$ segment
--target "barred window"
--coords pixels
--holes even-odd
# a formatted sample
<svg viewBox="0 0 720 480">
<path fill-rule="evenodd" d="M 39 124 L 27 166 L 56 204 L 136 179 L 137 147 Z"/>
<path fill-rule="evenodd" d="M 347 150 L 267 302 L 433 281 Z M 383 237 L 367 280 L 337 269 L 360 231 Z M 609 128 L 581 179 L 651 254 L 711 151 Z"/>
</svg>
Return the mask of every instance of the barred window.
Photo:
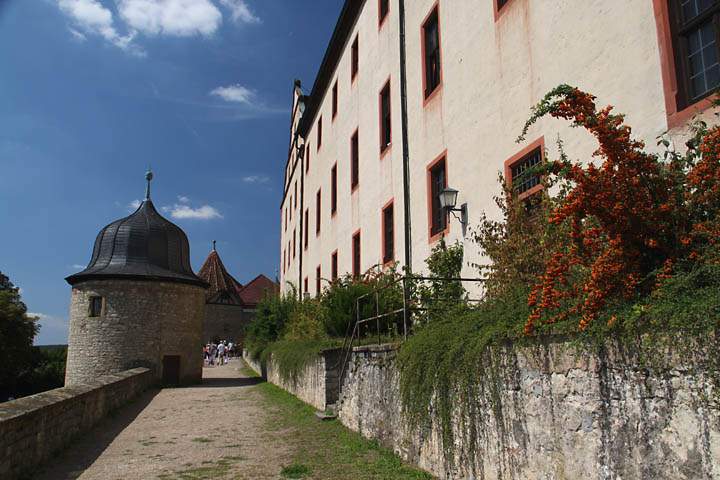
<svg viewBox="0 0 720 480">
<path fill-rule="evenodd" d="M 101 317 L 102 313 L 103 298 L 99 296 L 91 296 L 89 304 L 89 317 Z"/>
<path fill-rule="evenodd" d="M 520 195 L 541 183 L 540 175 L 530 173 L 531 169 L 542 162 L 542 152 L 540 148 L 537 148 L 510 166 L 512 187 L 515 194 Z"/>
</svg>

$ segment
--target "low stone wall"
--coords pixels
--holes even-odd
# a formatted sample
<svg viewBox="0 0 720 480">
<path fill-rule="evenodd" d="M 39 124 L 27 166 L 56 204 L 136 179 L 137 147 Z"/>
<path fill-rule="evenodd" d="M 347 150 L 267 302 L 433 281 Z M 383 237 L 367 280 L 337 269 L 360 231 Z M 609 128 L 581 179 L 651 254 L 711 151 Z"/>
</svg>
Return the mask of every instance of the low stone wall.
<svg viewBox="0 0 720 480">
<path fill-rule="evenodd" d="M 339 390 L 338 379 L 340 367 L 339 363 L 340 349 L 323 350 L 315 361 L 310 362 L 296 379 L 283 379 L 275 362 L 270 358 L 265 366 L 252 359 L 244 350 L 243 355 L 245 360 L 255 371 L 263 376 L 268 381 L 291 393 L 302 400 L 320 410 L 325 410 L 337 401 Z"/>
<path fill-rule="evenodd" d="M 337 412 L 342 423 L 366 437 L 377 439 L 407 460 L 444 479 L 501 479 L 720 479 L 720 412 L 708 401 L 713 381 L 706 372 L 696 371 L 691 359 L 673 359 L 676 366 L 660 373 L 646 370 L 636 363 L 632 354 L 616 346 L 608 346 L 598 354 L 578 354 L 566 344 L 560 342 L 528 347 L 509 347 L 495 349 L 492 378 L 480 377 L 469 410 L 456 407 L 453 421 L 459 433 L 447 453 L 443 449 L 440 431 L 436 423 L 422 431 L 412 431 L 403 419 L 399 391 L 399 374 L 396 362 L 397 346 L 355 347 L 343 385 Z"/>
<path fill-rule="evenodd" d="M 148 368 L 137 368 L 112 375 L 101 377 L 91 382 L 56 389 L 0 404 L 0 479 L 9 480 L 29 476 L 31 472 L 70 442 L 78 435 L 89 430 L 110 412 L 127 403 L 155 382 L 152 373 Z"/>
</svg>

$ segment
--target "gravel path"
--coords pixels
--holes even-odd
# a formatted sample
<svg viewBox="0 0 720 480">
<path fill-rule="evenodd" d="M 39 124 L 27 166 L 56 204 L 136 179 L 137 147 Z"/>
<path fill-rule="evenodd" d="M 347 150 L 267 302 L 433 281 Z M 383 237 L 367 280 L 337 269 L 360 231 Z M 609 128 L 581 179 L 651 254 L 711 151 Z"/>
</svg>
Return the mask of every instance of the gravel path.
<svg viewBox="0 0 720 480">
<path fill-rule="evenodd" d="M 202 385 L 148 392 L 135 402 L 103 422 L 90 433 L 75 443 L 36 478 L 45 480 L 66 479 L 98 480 L 165 479 L 280 479 L 280 470 L 290 462 L 295 447 L 283 441 L 282 431 L 267 432 L 267 419 L 261 395 L 253 386 L 258 380 L 243 376 L 239 371 L 241 361 L 233 361 L 227 366 L 204 369 Z"/>
</svg>

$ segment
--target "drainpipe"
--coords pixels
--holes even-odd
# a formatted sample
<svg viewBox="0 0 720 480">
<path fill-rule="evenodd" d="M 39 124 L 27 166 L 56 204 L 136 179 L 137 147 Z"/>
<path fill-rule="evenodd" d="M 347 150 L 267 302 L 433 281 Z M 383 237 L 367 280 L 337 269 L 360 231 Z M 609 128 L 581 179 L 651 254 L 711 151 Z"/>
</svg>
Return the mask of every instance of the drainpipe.
<svg viewBox="0 0 720 480">
<path fill-rule="evenodd" d="M 304 222 L 305 218 L 304 211 L 304 176 L 305 170 L 304 163 L 305 161 L 303 149 L 298 142 L 299 135 L 296 131 L 296 138 L 295 138 L 297 153 L 300 159 L 300 213 L 299 211 L 300 220 L 299 224 L 300 228 L 298 240 L 299 255 L 298 274 L 299 275 L 298 290 L 299 299 L 302 299 L 304 294 L 303 289 L 304 288 L 302 276 L 303 272 L 304 233 Z"/>
<path fill-rule="evenodd" d="M 399 31 L 400 43 L 399 47 L 400 55 L 400 78 L 401 100 L 401 123 L 403 155 L 403 187 L 404 209 L 404 229 L 405 263 L 408 275 L 412 273 L 412 249 L 410 195 L 410 169 L 408 127 L 407 86 L 406 57 L 406 38 L 405 15 L 405 4 L 404 0 L 399 0 Z"/>
</svg>

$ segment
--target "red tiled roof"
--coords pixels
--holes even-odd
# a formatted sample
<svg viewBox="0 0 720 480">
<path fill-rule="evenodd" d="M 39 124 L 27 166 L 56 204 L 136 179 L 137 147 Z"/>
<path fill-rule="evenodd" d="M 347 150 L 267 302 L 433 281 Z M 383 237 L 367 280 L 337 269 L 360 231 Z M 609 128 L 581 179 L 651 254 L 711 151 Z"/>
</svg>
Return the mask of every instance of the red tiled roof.
<svg viewBox="0 0 720 480">
<path fill-rule="evenodd" d="M 242 284 L 233 278 L 226 270 L 216 250 L 214 248 L 210 253 L 199 271 L 198 276 L 210 285 L 206 293 L 206 301 L 209 303 L 218 303 L 236 305 L 241 305 L 244 303 L 239 292 L 243 288 Z"/>
<path fill-rule="evenodd" d="M 238 292 L 242 300 L 243 304 L 249 307 L 255 307 L 266 294 L 277 294 L 279 291 L 279 285 L 264 275 L 261 274 L 247 284 L 243 287 L 238 288 Z"/>
</svg>

